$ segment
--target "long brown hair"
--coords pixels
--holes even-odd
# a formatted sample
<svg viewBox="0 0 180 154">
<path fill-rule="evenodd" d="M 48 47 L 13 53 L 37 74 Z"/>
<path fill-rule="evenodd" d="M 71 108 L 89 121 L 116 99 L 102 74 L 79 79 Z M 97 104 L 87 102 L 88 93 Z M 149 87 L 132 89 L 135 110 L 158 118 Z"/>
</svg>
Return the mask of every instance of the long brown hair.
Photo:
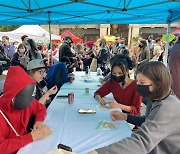
<svg viewBox="0 0 180 154">
<path fill-rule="evenodd" d="M 128 70 L 128 64 L 126 60 L 122 59 L 119 59 L 113 63 L 111 69 L 111 78 L 112 76 L 112 73 L 115 66 L 119 67 L 122 71 L 123 74 L 125 75 Z M 121 85 L 124 86 L 125 84 L 125 80 L 124 80 Z M 112 78 L 111 79 L 110 83 L 112 83 Z"/>
<path fill-rule="evenodd" d="M 36 58 L 37 58 L 38 55 L 37 54 L 36 49 L 37 51 L 37 46 L 36 42 L 32 39 L 28 39 L 27 41 L 29 44 L 31 48 L 29 51 L 32 56 Z"/>
<path fill-rule="evenodd" d="M 171 90 L 171 77 L 170 73 L 168 69 L 162 62 L 157 61 L 153 61 L 151 62 L 145 63 L 144 65 L 140 65 L 137 71 L 137 75 L 139 73 L 141 73 L 153 82 L 154 89 L 151 94 L 150 97 L 150 99 L 156 100 L 160 100 L 166 97 L 170 94 Z"/>
</svg>

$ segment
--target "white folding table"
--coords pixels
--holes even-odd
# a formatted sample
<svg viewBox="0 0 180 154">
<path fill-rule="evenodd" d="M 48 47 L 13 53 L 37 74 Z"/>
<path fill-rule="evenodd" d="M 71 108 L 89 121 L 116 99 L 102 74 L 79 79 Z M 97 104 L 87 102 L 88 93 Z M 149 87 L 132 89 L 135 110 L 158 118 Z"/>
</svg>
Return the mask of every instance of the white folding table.
<svg viewBox="0 0 180 154">
<path fill-rule="evenodd" d="M 109 115 L 110 111 L 99 108 L 99 103 L 94 99 L 93 94 L 95 89 L 91 88 L 90 87 L 94 87 L 90 83 L 89 90 L 89 93 L 85 93 L 84 86 L 85 83 L 82 82 L 79 88 L 75 87 L 71 83 L 71 88 L 63 88 L 59 91 L 57 95 L 66 95 L 70 92 L 74 93 L 74 104 L 68 104 L 68 98 L 55 98 L 50 105 L 47 111 L 47 115 L 45 119 L 45 123 L 52 129 L 53 133 L 52 135 L 44 139 L 35 141 L 27 145 L 19 150 L 18 154 L 42 154 L 48 151 L 56 149 L 58 144 L 61 143 L 71 147 L 76 154 L 84 154 L 90 151 L 110 144 L 121 140 L 126 137 L 128 137 L 132 134 L 130 127 L 126 121 L 120 121 L 112 122 Z M 116 129 L 105 130 L 101 129 L 97 129 L 100 119 L 107 122 L 111 122 L 116 125 Z M 79 114 L 77 109 L 82 109 L 91 109 L 96 110 L 96 114 Z M 76 76 L 76 80 L 80 79 L 81 75 Z"/>
</svg>

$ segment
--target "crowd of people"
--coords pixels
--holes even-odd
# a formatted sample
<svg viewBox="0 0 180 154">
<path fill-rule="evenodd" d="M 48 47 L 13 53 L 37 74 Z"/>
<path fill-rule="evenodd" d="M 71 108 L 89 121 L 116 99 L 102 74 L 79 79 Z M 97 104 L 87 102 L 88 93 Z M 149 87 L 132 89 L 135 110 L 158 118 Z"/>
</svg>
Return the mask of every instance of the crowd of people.
<svg viewBox="0 0 180 154">
<path fill-rule="evenodd" d="M 178 116 L 180 104 L 180 71 L 179 67 L 180 59 L 180 36 L 177 36 L 173 46 L 169 47 L 168 68 L 163 64 L 164 49 L 165 45 L 161 38 L 153 40 L 153 36 L 149 36 L 147 40 L 140 37 L 138 41 L 132 48 L 128 48 L 126 39 L 118 37 L 111 44 L 102 37 L 98 42 L 88 41 L 83 44 L 75 44 L 70 36 L 65 36 L 63 41 L 59 46 L 54 43 L 51 50 L 47 44 L 38 44 L 26 35 L 23 35 L 21 43 L 10 43 L 8 36 L 2 36 L 2 45 L 0 45 L 0 60 L 5 61 L 4 67 L 8 70 L 3 91 L 0 98 L 0 153 L 15 153 L 22 147 L 35 140 L 43 138 L 51 134 L 51 130 L 43 121 L 46 114 L 46 110 L 63 84 L 69 82 L 69 77 L 74 75 L 73 71 L 85 71 L 89 69 L 96 72 L 99 68 L 104 77 L 102 81 L 102 86 L 94 92 L 94 97 L 102 106 L 108 103 L 111 108 L 120 108 L 122 112 L 113 110 L 110 115 L 113 120 L 124 120 L 136 126 L 131 137 L 103 148 L 97 150 L 89 153 L 100 153 L 104 154 L 121 152 L 124 153 L 166 153 L 171 153 L 178 154 L 180 150 L 178 146 L 180 142 L 178 138 L 180 125 L 178 123 Z M 140 111 L 142 102 L 145 102 L 147 106 L 146 115 L 141 117 Z M 110 93 L 112 93 L 115 100 L 114 102 L 107 102 L 102 98 Z M 130 75 L 130 70 L 134 70 L 135 73 L 132 79 Z M 166 114 L 167 112 L 172 114 Z"/>
<path fill-rule="evenodd" d="M 95 70 L 100 67 L 103 72 L 109 68 L 109 62 L 110 58 L 117 54 L 121 54 L 129 56 L 135 62 L 137 66 L 146 62 L 147 61 L 163 61 L 163 57 L 165 49 L 165 42 L 160 38 L 153 40 L 153 36 L 149 36 L 147 39 L 139 38 L 138 42 L 131 47 L 127 47 L 127 40 L 124 38 L 116 37 L 113 43 L 110 43 L 103 38 L 95 42 L 91 41 L 88 41 L 84 43 L 74 43 L 71 37 L 67 35 L 60 44 L 56 43 L 53 43 L 51 49 L 48 44 L 43 43 L 42 45 L 37 43 L 26 35 L 21 36 L 22 42 L 20 43 L 16 42 L 12 43 L 9 42 L 9 36 L 3 36 L 2 39 L 0 59 L 2 61 L 6 61 L 8 66 L 13 65 L 21 65 L 26 67 L 28 61 L 35 59 L 44 58 L 48 58 L 51 54 L 53 63 L 61 62 L 66 63 L 69 72 L 72 73 L 74 68 L 78 71 L 84 71 L 88 67 L 93 67 L 90 69 Z M 170 42 L 171 48 L 174 41 Z"/>
</svg>

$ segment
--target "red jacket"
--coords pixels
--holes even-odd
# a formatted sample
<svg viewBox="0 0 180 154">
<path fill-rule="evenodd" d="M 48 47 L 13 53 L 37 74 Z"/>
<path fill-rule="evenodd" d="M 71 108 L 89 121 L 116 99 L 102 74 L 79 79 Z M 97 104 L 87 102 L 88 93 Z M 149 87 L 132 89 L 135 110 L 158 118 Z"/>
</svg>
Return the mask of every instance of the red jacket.
<svg viewBox="0 0 180 154">
<path fill-rule="evenodd" d="M 110 93 L 112 93 L 116 102 L 125 105 L 130 106 L 131 108 L 130 114 L 133 114 L 140 115 L 141 101 L 141 97 L 138 93 L 136 89 L 136 82 L 135 80 L 131 83 L 127 87 L 123 89 L 114 79 L 109 79 L 103 86 L 96 91 L 94 95 L 98 95 L 97 94 L 103 97 L 109 94 Z"/>
<path fill-rule="evenodd" d="M 26 73 L 21 67 L 17 66 L 11 66 L 9 70 L 7 75 L 6 78 L 3 91 L 3 96 L 0 97 L 0 110 L 3 112 L 17 132 L 20 136 L 18 137 L 10 127 L 5 120 L 1 114 L 0 115 L 0 153 L 5 153 L 7 154 L 12 153 L 16 153 L 20 148 L 33 141 L 31 133 L 27 133 L 26 129 L 29 119 L 31 115 L 36 115 L 36 121 L 43 121 L 45 117 L 46 113 L 46 111 L 45 107 L 36 100 L 33 101 L 30 106 L 25 109 L 21 110 L 17 110 L 12 107 L 11 104 L 11 100 L 26 86 L 34 82 Z"/>
</svg>

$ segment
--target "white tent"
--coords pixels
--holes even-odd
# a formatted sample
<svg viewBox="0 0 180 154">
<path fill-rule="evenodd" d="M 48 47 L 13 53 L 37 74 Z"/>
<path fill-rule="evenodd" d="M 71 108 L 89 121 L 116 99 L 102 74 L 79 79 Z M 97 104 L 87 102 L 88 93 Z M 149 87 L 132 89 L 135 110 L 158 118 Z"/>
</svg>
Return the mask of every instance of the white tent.
<svg viewBox="0 0 180 154">
<path fill-rule="evenodd" d="M 0 32 L 0 37 L 4 36 L 8 36 L 10 38 L 10 42 L 12 42 L 16 41 L 21 42 L 21 36 L 26 35 L 28 35 L 30 39 L 31 38 L 38 42 L 49 42 L 50 38 L 49 32 L 48 32 L 42 28 L 38 25 L 22 25 L 22 26 L 12 31 L 8 32 Z M 51 39 L 54 40 L 60 40 L 61 38 L 61 37 L 57 35 L 51 34 Z"/>
</svg>

